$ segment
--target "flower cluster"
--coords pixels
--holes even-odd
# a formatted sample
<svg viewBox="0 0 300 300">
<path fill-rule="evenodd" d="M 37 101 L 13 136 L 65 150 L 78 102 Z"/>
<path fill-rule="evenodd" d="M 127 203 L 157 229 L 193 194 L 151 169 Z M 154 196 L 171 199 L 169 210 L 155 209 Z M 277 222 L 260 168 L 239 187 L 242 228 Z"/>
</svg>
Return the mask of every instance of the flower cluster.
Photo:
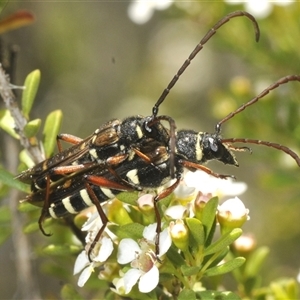
<svg viewBox="0 0 300 300">
<path fill-rule="evenodd" d="M 107 281 L 115 287 L 110 289 L 119 295 L 134 298 L 141 293 L 157 293 L 157 287 L 163 293 L 172 293 L 183 289 L 195 292 L 199 287 L 199 282 L 203 276 L 213 276 L 227 272 L 239 266 L 245 261 L 241 258 L 226 261 L 228 246 L 236 240 L 242 233 L 240 228 L 248 218 L 248 211 L 243 204 L 237 197 L 230 199 L 219 205 L 218 198 L 233 194 L 238 195 L 245 191 L 246 187 L 245 183 L 237 183 L 230 180 L 223 180 L 212 177 L 203 172 L 189 172 L 171 196 L 158 202 L 158 209 L 162 219 L 161 225 L 156 223 L 153 201 L 153 196 L 149 194 L 139 196 L 133 201 L 128 199 L 122 202 L 116 199 L 106 203 L 103 207 L 110 221 L 111 221 L 96 244 L 88 257 L 90 247 L 99 231 L 102 227 L 102 223 L 97 213 L 93 213 L 81 230 L 87 231 L 85 250 L 80 253 L 75 263 L 74 274 L 81 273 L 78 280 L 78 285 L 82 287 L 90 277 L 95 270 L 99 270 L 98 278 Z M 217 222 L 221 225 L 221 237 L 216 241 L 212 240 Z M 163 275 L 163 285 L 160 280 Z M 120 215 L 127 216 L 120 219 Z"/>
</svg>

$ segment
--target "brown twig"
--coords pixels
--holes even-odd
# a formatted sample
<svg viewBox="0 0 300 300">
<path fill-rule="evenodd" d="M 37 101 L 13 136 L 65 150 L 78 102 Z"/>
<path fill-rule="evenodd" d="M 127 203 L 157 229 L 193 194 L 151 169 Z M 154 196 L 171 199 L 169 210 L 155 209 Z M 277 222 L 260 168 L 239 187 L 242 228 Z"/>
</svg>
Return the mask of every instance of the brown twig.
<svg viewBox="0 0 300 300">
<path fill-rule="evenodd" d="M 0 63 L 0 94 L 3 99 L 7 109 L 9 110 L 15 122 L 15 130 L 20 137 L 20 143 L 27 151 L 35 163 L 38 163 L 44 159 L 41 149 L 37 146 L 31 144 L 29 139 L 25 136 L 24 132 L 24 128 L 27 123 L 26 119 L 19 108 L 14 95 L 11 88 L 16 88 L 10 84 L 8 75 L 6 75 L 4 70 Z"/>
</svg>

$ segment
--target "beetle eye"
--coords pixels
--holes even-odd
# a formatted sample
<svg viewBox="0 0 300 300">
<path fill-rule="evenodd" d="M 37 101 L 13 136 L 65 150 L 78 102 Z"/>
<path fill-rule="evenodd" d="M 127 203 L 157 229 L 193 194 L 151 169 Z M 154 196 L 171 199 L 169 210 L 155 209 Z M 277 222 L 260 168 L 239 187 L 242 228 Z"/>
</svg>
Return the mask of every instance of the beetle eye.
<svg viewBox="0 0 300 300">
<path fill-rule="evenodd" d="M 212 151 L 217 152 L 218 151 L 218 147 L 215 141 L 215 139 L 211 138 L 209 138 L 210 148 Z"/>
</svg>

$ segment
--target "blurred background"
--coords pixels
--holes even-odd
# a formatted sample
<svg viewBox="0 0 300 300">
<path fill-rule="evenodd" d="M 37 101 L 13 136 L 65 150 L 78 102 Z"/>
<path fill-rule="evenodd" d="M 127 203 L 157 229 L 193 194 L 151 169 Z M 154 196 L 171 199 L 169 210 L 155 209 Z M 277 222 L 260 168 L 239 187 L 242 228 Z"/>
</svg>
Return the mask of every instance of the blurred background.
<svg viewBox="0 0 300 300">
<path fill-rule="evenodd" d="M 212 132 L 215 124 L 227 114 L 256 95 L 269 85 L 285 75 L 300 74 L 300 2 L 276 3 L 251 1 L 247 3 L 180 1 L 166 3 L 159 1 L 142 5 L 128 1 L 108 2 L 39 1 L 35 2 L 8 2 L 1 13 L 0 18 L 20 9 L 27 9 L 35 15 L 36 20 L 32 25 L 2 35 L 2 42 L 6 45 L 16 44 L 19 48 L 15 84 L 22 85 L 27 74 L 35 69 L 40 69 L 42 76 L 41 83 L 31 118 L 44 118 L 53 109 L 62 109 L 64 116 L 61 132 L 85 137 L 111 118 L 124 118 L 131 115 L 149 115 L 154 104 L 183 62 L 208 30 L 220 19 L 228 13 L 237 10 L 246 10 L 257 18 L 261 31 L 260 43 L 255 43 L 253 26 L 247 18 L 235 18 L 221 28 L 202 50 L 182 76 L 161 107 L 160 114 L 169 115 L 176 120 L 177 127 Z M 270 148 L 250 145 L 254 153 L 236 153 L 241 166 L 237 169 L 215 163 L 209 165 L 214 171 L 233 174 L 248 185 L 248 191 L 240 197 L 250 211 L 250 221 L 244 226 L 244 232 L 254 234 L 259 246 L 270 246 L 271 252 L 262 274 L 265 282 L 280 277 L 296 277 L 300 267 L 300 207 L 299 168 L 293 160 L 282 152 Z M 261 101 L 224 124 L 222 134 L 224 138 L 243 137 L 265 140 L 284 144 L 300 154 L 300 82 L 291 82 L 272 92 Z M 14 254 L 11 249 L 11 240 L 7 240 L 0 250 L 1 271 L 0 276 L 0 299 L 12 298 L 15 293 Z M 47 256 L 35 263 L 35 270 L 38 275 L 40 291 L 45 299 L 58 297 L 61 282 L 44 272 L 48 265 L 55 264 Z M 47 245 L 48 239 L 39 233 L 31 236 L 33 247 Z M 70 273 L 74 262 L 73 256 L 70 260 Z"/>
</svg>

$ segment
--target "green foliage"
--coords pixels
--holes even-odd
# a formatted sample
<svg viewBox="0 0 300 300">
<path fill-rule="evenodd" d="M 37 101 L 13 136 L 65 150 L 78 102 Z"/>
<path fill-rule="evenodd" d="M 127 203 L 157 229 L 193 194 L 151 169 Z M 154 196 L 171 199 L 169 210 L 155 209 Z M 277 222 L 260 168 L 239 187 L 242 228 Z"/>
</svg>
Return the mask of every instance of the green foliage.
<svg viewBox="0 0 300 300">
<path fill-rule="evenodd" d="M 47 116 L 43 132 L 43 141 L 44 149 L 46 157 L 50 157 L 53 153 L 56 145 L 56 138 L 60 130 L 62 119 L 62 112 L 59 110 L 57 110 L 52 112 Z"/>
<path fill-rule="evenodd" d="M 27 75 L 24 85 L 25 88 L 22 94 L 22 100 L 21 105 L 22 111 L 27 120 L 28 118 L 29 120 L 29 115 L 36 96 L 38 88 L 40 81 L 41 74 L 39 70 L 36 70 Z"/>
</svg>

